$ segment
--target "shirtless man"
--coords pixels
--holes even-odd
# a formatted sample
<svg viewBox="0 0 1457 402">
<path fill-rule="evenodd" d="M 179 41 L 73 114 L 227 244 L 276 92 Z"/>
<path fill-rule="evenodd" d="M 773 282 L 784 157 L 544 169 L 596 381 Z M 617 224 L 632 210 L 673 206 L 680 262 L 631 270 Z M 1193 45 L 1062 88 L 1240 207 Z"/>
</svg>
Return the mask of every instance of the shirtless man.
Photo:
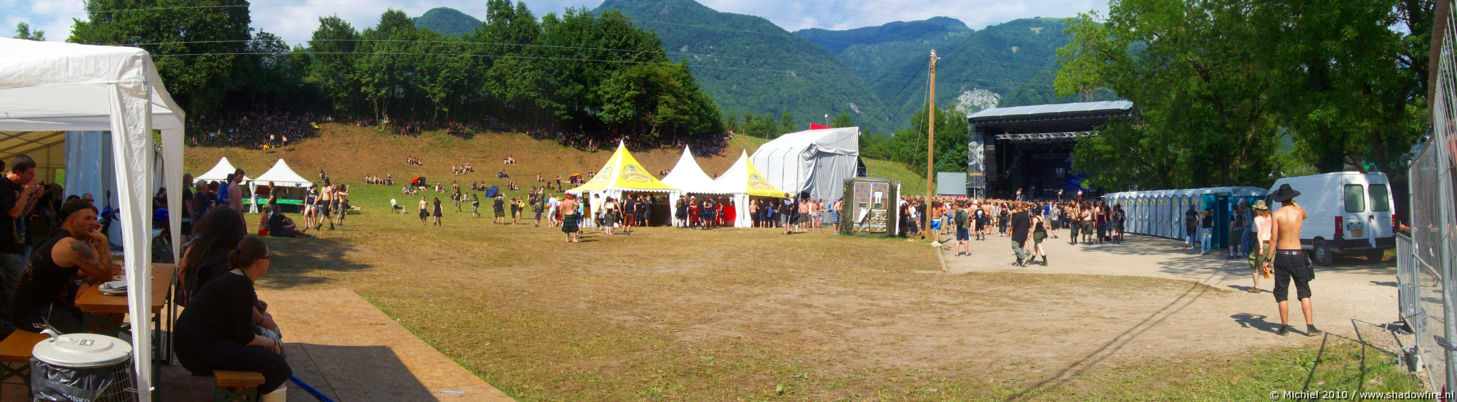
<svg viewBox="0 0 1457 402">
<path fill-rule="evenodd" d="M 1271 236 L 1270 243 L 1276 246 L 1268 251 L 1263 269 L 1268 272 L 1273 269 L 1275 285 L 1273 291 L 1279 310 L 1281 326 L 1276 333 L 1283 336 L 1290 331 L 1289 321 L 1288 290 L 1289 282 L 1293 279 L 1297 289 L 1297 297 L 1300 302 L 1307 326 L 1306 336 L 1314 336 L 1322 333 L 1313 324 L 1313 316 L 1309 283 L 1314 277 L 1313 269 L 1309 264 L 1301 245 L 1300 236 L 1302 225 L 1307 216 L 1304 210 L 1293 199 L 1301 193 L 1284 184 L 1270 195 L 1271 200 L 1282 204 L 1281 208 L 1271 213 Z"/>
<path fill-rule="evenodd" d="M 335 197 L 335 192 L 328 179 L 323 180 L 319 196 L 315 201 L 315 207 L 316 213 L 320 219 L 315 222 L 315 230 L 321 229 L 325 219 L 329 222 L 330 230 L 334 230 L 334 218 L 332 214 L 333 201 Z"/>
<path fill-rule="evenodd" d="M 564 200 L 559 204 L 559 208 L 562 212 L 563 218 L 563 222 L 562 226 L 565 234 L 567 242 L 578 242 L 578 230 L 577 232 L 578 219 L 576 212 L 577 202 L 572 194 L 567 194 Z"/>
</svg>

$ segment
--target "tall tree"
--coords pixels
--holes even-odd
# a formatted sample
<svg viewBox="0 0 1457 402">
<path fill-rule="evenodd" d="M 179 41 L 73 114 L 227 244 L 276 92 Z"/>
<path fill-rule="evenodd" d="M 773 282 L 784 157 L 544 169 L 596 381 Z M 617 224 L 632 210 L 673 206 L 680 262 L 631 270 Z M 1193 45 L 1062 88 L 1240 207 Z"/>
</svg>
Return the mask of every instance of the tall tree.
<svg viewBox="0 0 1457 402">
<path fill-rule="evenodd" d="M 359 33 L 346 21 L 335 15 L 321 17 L 318 28 L 313 32 L 308 48 L 313 55 L 308 68 L 308 81 L 316 85 L 327 95 L 336 111 L 347 114 L 359 112 L 360 86 L 355 70 L 355 51 L 359 44 Z"/>
<path fill-rule="evenodd" d="M 403 106 L 403 100 L 408 99 L 406 93 L 417 86 L 410 81 L 418 78 L 414 71 L 417 66 L 413 61 L 420 56 L 413 43 L 418 37 L 418 31 L 414 26 L 412 20 L 401 11 L 391 9 L 382 14 L 378 25 L 363 32 L 360 45 L 356 50 L 355 75 L 361 86 L 362 96 L 368 101 L 376 119 L 389 119 L 392 106 Z"/>
<path fill-rule="evenodd" d="M 244 84 L 242 80 L 230 79 L 237 70 L 235 64 L 246 51 L 251 38 L 248 2 L 244 0 L 199 0 L 188 2 L 188 7 L 173 7 L 173 2 L 164 0 L 92 0 L 86 2 L 87 21 L 76 19 L 70 42 L 111 45 L 136 45 L 151 52 L 160 75 L 170 91 L 187 112 L 190 120 L 205 119 L 216 114 L 224 92 Z"/>
<path fill-rule="evenodd" d="M 1410 33 L 1430 31 L 1431 2 L 1423 0 L 1346 0 L 1326 2 L 1225 0 L 1122 0 L 1111 3 L 1108 16 L 1082 14 L 1071 23 L 1072 43 L 1058 51 L 1063 67 L 1055 81 L 1060 96 L 1110 89 L 1134 103 L 1141 113 L 1131 121 L 1110 123 L 1099 137 L 1081 140 L 1075 153 L 1075 166 L 1094 173 L 1093 184 L 1116 188 L 1139 185 L 1146 188 L 1268 183 L 1277 175 L 1301 168 L 1290 163 L 1308 163 L 1325 172 L 1369 162 L 1387 169 L 1399 168 L 1396 157 L 1409 148 L 1423 129 L 1426 41 Z"/>
</svg>

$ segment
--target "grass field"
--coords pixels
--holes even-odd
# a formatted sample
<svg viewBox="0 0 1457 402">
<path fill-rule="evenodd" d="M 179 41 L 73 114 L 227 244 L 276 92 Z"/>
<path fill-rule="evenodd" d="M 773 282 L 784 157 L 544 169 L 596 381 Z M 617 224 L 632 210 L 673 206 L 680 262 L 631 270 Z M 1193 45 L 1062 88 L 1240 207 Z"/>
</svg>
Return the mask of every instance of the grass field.
<svg viewBox="0 0 1457 402">
<path fill-rule="evenodd" d="M 1007 313 L 1012 317 L 1049 300 L 1105 297 L 1188 288 L 1187 282 L 1129 277 L 1001 274 L 940 275 L 938 258 L 922 243 L 901 240 L 834 236 L 824 232 L 785 236 L 771 230 L 644 228 L 629 236 L 606 236 L 590 231 L 582 244 L 565 244 L 559 230 L 529 225 L 492 225 L 489 218 L 472 218 L 447 206 L 443 227 L 424 226 L 413 214 L 389 214 L 389 199 L 400 198 L 398 188 L 360 185 L 358 178 L 369 172 L 449 176 L 449 159 L 430 157 L 427 151 L 474 159 L 478 173 L 460 179 L 481 180 L 500 166 L 498 154 L 512 153 L 520 162 L 514 175 L 582 169 L 605 158 L 605 153 L 585 154 L 507 135 L 482 135 L 468 140 L 447 138 L 339 138 L 326 135 L 316 144 L 303 143 L 284 155 L 306 178 L 324 163 L 308 159 L 330 155 L 328 171 L 355 187 L 350 197 L 363 211 L 339 230 L 322 232 L 315 239 L 271 239 L 275 265 L 259 285 L 268 288 L 350 288 L 430 344 L 508 394 L 521 400 L 928 399 L 1044 399 L 1239 400 L 1266 399 L 1269 390 L 1415 390 L 1411 377 L 1390 363 L 1395 357 L 1335 337 L 1323 347 L 1237 352 L 1215 356 L 1171 356 L 1167 359 L 1109 360 L 1092 370 L 1058 373 L 1067 363 L 1024 358 L 948 357 L 946 346 L 958 344 L 940 327 L 965 314 Z M 279 154 L 204 147 L 187 151 L 191 172 L 209 168 L 220 154 L 260 173 Z M 676 159 L 677 151 L 659 150 L 638 154 L 650 170 Z M 427 168 L 405 168 L 402 159 L 406 152 L 424 156 Z M 725 169 L 737 152 L 699 162 Z M 730 149 L 757 146 L 753 141 L 739 140 Z M 1017 355 L 1019 351 L 986 351 L 985 355 Z"/>
</svg>

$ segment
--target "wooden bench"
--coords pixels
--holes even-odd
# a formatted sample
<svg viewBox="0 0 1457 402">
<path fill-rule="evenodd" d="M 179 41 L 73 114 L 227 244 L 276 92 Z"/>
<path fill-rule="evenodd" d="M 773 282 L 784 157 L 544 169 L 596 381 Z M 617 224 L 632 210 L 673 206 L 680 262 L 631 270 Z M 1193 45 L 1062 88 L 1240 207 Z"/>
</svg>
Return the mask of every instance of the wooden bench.
<svg viewBox="0 0 1457 402">
<path fill-rule="evenodd" d="M 219 370 L 214 370 L 213 373 L 216 380 L 216 384 L 214 401 L 256 401 L 260 398 L 256 388 L 265 382 L 264 376 L 258 372 Z"/>
<path fill-rule="evenodd" d="M 34 347 L 38 343 L 48 338 L 46 335 L 23 330 L 15 330 L 4 339 L 0 341 L 0 382 L 14 378 L 20 378 L 29 392 L 30 382 L 30 361 Z M 18 367 L 11 367 L 18 364 Z"/>
</svg>

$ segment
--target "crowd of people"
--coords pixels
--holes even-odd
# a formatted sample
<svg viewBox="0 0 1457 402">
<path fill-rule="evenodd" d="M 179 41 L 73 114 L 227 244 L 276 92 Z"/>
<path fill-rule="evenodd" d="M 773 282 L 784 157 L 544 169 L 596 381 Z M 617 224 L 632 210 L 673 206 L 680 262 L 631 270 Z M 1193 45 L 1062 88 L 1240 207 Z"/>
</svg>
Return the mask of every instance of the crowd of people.
<svg viewBox="0 0 1457 402">
<path fill-rule="evenodd" d="M 317 130 L 316 123 L 334 121 L 331 116 L 320 116 L 312 113 L 271 112 L 252 111 L 218 118 L 214 120 L 202 120 L 197 130 L 189 130 L 189 145 L 220 145 L 241 146 L 254 149 L 279 148 L 286 148 L 290 142 L 309 137 Z"/>
</svg>

